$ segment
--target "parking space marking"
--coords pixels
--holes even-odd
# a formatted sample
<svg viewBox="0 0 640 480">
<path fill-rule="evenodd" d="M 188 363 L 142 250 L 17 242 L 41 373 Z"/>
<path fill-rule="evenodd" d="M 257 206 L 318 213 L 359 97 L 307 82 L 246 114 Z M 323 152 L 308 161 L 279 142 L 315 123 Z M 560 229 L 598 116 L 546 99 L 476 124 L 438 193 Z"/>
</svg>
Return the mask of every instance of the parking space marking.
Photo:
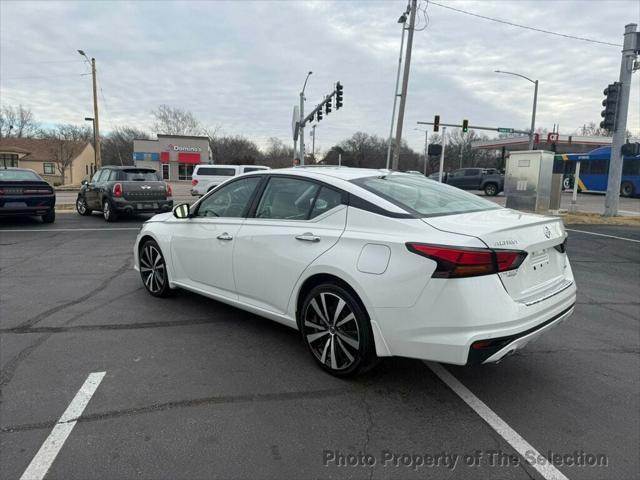
<svg viewBox="0 0 640 480">
<path fill-rule="evenodd" d="M 84 410 L 107 372 L 94 372 L 89 375 L 80 389 L 58 421 L 45 441 L 19 480 L 39 480 L 43 479 L 57 456 Z"/>
<path fill-rule="evenodd" d="M 548 462 L 540 462 L 532 463 L 527 459 L 532 458 L 536 459 L 541 457 L 540 453 L 514 430 L 503 420 L 441 365 L 434 362 L 425 362 L 425 364 L 494 430 L 508 443 L 534 468 L 547 480 L 567 480 L 569 479 L 554 466 Z"/>
<path fill-rule="evenodd" d="M 640 243 L 640 240 L 627 238 L 625 237 L 621 237 L 612 235 L 604 234 L 593 232 L 572 229 L 566 228 L 565 230 L 573 232 L 582 233 L 592 235 L 599 236 L 616 239 L 626 241 L 637 243 Z"/>
<path fill-rule="evenodd" d="M 39 229 L 35 228 L 31 229 L 0 229 L 0 232 L 9 232 L 13 233 L 20 232 L 64 232 L 87 231 L 120 231 L 118 230 L 127 231 L 133 231 L 131 230 L 139 231 L 142 227 L 125 227 L 113 228 L 106 227 L 102 228 L 70 228 L 48 229 Z"/>
</svg>

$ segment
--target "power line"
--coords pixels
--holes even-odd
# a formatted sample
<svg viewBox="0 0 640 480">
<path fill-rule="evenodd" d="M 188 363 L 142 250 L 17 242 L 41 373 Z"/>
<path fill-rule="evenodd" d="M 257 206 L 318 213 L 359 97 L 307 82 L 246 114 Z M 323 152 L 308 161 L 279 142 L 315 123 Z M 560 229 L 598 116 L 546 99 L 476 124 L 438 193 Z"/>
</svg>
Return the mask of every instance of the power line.
<svg viewBox="0 0 640 480">
<path fill-rule="evenodd" d="M 555 32 L 538 28 L 519 24 L 504 20 L 494 18 L 474 13 L 442 4 L 430 0 L 431 4 L 460 13 L 507 25 L 543 33 L 562 37 L 577 40 L 610 46 L 622 47 L 622 44 L 619 44 L 601 41 L 593 39 Z"/>
</svg>

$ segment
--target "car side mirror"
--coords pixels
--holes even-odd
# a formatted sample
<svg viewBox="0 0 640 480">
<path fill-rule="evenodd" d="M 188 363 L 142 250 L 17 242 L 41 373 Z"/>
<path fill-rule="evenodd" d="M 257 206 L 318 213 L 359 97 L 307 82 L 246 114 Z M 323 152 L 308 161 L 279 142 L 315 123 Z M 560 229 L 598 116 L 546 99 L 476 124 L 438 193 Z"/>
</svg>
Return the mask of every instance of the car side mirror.
<svg viewBox="0 0 640 480">
<path fill-rule="evenodd" d="M 81 185 L 85 186 L 89 184 L 89 181 L 87 179 L 83 179 L 85 180 L 82 180 Z"/>
<path fill-rule="evenodd" d="M 187 203 L 182 203 L 173 208 L 173 213 L 174 217 L 180 219 L 188 218 L 189 216 L 190 205 Z"/>
</svg>

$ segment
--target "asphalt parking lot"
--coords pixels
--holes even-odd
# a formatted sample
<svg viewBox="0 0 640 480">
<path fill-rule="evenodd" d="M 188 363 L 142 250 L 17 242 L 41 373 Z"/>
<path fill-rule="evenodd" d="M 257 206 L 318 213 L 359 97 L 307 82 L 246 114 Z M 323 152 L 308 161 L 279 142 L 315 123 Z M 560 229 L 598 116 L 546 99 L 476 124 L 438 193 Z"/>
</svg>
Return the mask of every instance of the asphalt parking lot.
<svg viewBox="0 0 640 480">
<path fill-rule="evenodd" d="M 340 380 L 323 373 L 313 363 L 295 331 L 225 305 L 184 291 L 167 300 L 148 296 L 132 266 L 132 245 L 143 218 L 107 224 L 98 216 L 87 217 L 61 212 L 54 225 L 44 225 L 38 220 L 0 220 L 0 478 L 21 478 L 48 438 L 62 439 L 57 456 L 45 451 L 52 463 L 45 478 L 66 479 L 329 478 L 636 479 L 640 470 L 640 229 L 634 227 L 570 225 L 569 253 L 578 286 L 576 314 L 533 344 L 499 364 L 470 368 L 430 365 L 420 361 L 400 358 L 386 359 L 377 369 L 356 380 Z M 557 453 L 564 457 L 552 469 L 534 468 L 515 452 L 524 445 L 546 456 Z M 597 466 L 584 465 L 592 455 L 598 459 Z M 569 465 L 571 459 L 581 458 L 583 465 Z M 86 407 L 78 410 L 78 396 Z"/>
</svg>

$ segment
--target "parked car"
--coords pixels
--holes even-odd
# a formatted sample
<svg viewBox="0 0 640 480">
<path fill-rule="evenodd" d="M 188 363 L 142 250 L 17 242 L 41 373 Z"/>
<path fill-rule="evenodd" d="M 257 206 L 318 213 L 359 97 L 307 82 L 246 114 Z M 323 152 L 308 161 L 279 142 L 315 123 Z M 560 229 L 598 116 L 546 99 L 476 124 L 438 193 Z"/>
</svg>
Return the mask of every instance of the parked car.
<svg viewBox="0 0 640 480">
<path fill-rule="evenodd" d="M 133 167 L 107 166 L 98 170 L 89 181 L 84 181 L 76 201 L 76 210 L 82 216 L 91 215 L 93 211 L 101 211 L 105 220 L 109 222 L 116 221 L 120 214 L 159 213 L 171 211 L 173 204 L 171 185 L 163 181 L 154 169 Z"/>
<path fill-rule="evenodd" d="M 427 177 L 432 180 L 439 181 L 439 172 L 434 172 Z M 448 172 L 444 172 L 444 170 L 442 174 L 443 183 L 446 183 Z"/>
<path fill-rule="evenodd" d="M 495 196 L 500 192 L 504 190 L 504 175 L 497 173 L 497 170 L 493 169 L 489 170 L 480 168 L 462 168 L 449 173 L 446 180 L 447 184 L 466 190 L 483 190 L 487 196 Z"/>
<path fill-rule="evenodd" d="M 190 207 L 187 203 L 177 205 L 172 213 L 157 215 L 144 224 L 134 246 L 134 264 L 148 293 L 161 298 L 180 287 L 238 307 L 299 330 L 309 352 L 320 367 L 337 376 L 355 375 L 373 366 L 377 358 L 395 355 L 462 365 L 500 361 L 567 318 L 574 310 L 576 287 L 566 251 L 566 234 L 561 219 L 513 211 L 464 191 L 416 175 L 371 169 L 303 167 L 250 173 L 219 186 Z"/>
<path fill-rule="evenodd" d="M 269 170 L 271 167 L 254 165 L 209 165 L 205 164 L 196 166 L 192 175 L 192 181 L 191 196 L 201 196 L 225 181 L 232 177 L 245 173 L 262 170 Z"/>
<path fill-rule="evenodd" d="M 0 169 L 0 216 L 41 216 L 43 223 L 53 223 L 55 219 L 55 205 L 56 197 L 54 189 L 34 171 L 30 169 L 12 167 Z"/>
</svg>

